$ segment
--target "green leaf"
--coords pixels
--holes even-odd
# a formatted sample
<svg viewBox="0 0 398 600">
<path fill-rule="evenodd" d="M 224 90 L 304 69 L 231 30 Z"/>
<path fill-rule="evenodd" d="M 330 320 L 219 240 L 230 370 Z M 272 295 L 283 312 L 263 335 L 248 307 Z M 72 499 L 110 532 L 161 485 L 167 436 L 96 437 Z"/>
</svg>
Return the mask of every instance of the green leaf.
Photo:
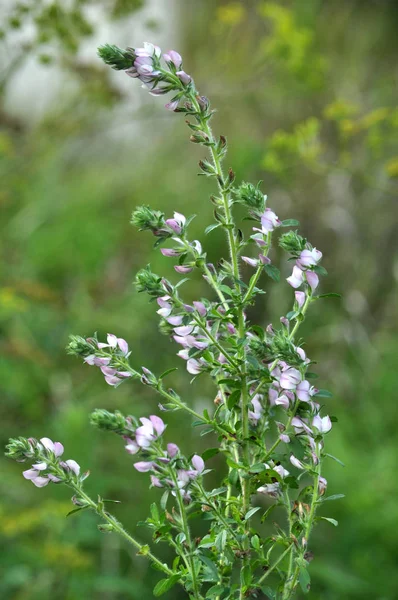
<svg viewBox="0 0 398 600">
<path fill-rule="evenodd" d="M 87 505 L 88 506 L 83 506 L 72 510 L 66 514 L 66 517 L 72 516 L 71 515 L 86 509 L 90 507 Z"/>
<path fill-rule="evenodd" d="M 305 376 L 306 379 L 317 379 L 319 376 L 315 373 L 311 372 L 307 372 Z"/>
<path fill-rule="evenodd" d="M 206 556 L 200 553 L 199 557 L 202 562 L 203 562 L 207 569 L 207 574 L 204 574 L 204 580 L 217 582 L 219 578 L 219 575 L 216 567 L 212 560 L 210 559 Z"/>
<path fill-rule="evenodd" d="M 319 501 L 322 502 L 323 502 L 340 499 L 345 497 L 345 495 L 343 494 L 336 494 L 326 497 L 321 497 Z"/>
<path fill-rule="evenodd" d="M 264 463 L 255 463 L 255 464 L 250 466 L 250 473 L 259 473 L 266 470 L 266 467 Z"/>
<path fill-rule="evenodd" d="M 345 465 L 341 460 L 334 456 L 328 453 L 325 453 L 325 457 L 326 456 L 330 458 L 342 466 L 345 467 Z"/>
<path fill-rule="evenodd" d="M 276 595 L 274 591 L 268 586 L 267 587 L 263 587 L 261 588 L 262 592 L 266 595 L 269 600 L 274 600 L 276 599 Z"/>
<path fill-rule="evenodd" d="M 211 598 L 209 599 L 217 598 L 227 590 L 221 585 L 216 585 L 211 587 L 206 593 L 206 598 Z"/>
<path fill-rule="evenodd" d="M 159 512 L 156 503 L 152 503 L 150 507 L 150 510 L 152 518 L 155 522 L 159 521 Z"/>
<path fill-rule="evenodd" d="M 205 232 L 204 230 L 205 235 L 209 234 L 209 233 L 217 228 L 219 228 L 221 224 L 219 223 L 214 223 L 216 224 L 212 224 L 205 228 Z"/>
<path fill-rule="evenodd" d="M 240 390 L 236 390 L 228 397 L 227 402 L 227 406 L 229 410 L 232 410 L 237 403 L 239 402 L 241 396 L 241 392 Z"/>
<path fill-rule="evenodd" d="M 251 508 L 245 515 L 244 520 L 247 520 L 251 518 L 254 514 L 260 510 L 261 510 L 261 507 L 253 507 L 255 508 Z"/>
<path fill-rule="evenodd" d="M 240 576 L 242 588 L 243 587 L 244 587 L 248 588 L 250 585 L 252 577 L 251 569 L 249 565 L 246 565 L 241 571 L 241 578 Z"/>
<path fill-rule="evenodd" d="M 299 582 L 302 590 L 304 594 L 307 594 L 310 590 L 310 585 L 311 581 L 310 576 L 307 570 L 303 567 L 300 568 L 299 577 Z"/>
<path fill-rule="evenodd" d="M 233 469 L 239 469 L 243 468 L 244 465 L 241 464 L 233 461 L 232 459 L 228 458 L 227 457 L 227 461 L 226 461 L 229 467 Z"/>
<path fill-rule="evenodd" d="M 178 574 L 176 574 L 166 579 L 162 579 L 158 582 L 153 590 L 154 597 L 158 597 L 162 595 L 168 591 L 179 581 L 180 577 Z"/>
<path fill-rule="evenodd" d="M 220 452 L 220 449 L 218 448 L 208 448 L 202 453 L 202 457 L 204 461 L 206 461 L 216 455 Z"/>
<path fill-rule="evenodd" d="M 327 270 L 323 267 L 319 265 L 315 265 L 313 268 L 313 271 L 320 275 L 327 276 L 328 274 Z"/>
<path fill-rule="evenodd" d="M 267 264 L 264 268 L 268 276 L 276 282 L 280 282 L 280 272 L 278 268 L 271 264 Z"/>
<path fill-rule="evenodd" d="M 338 521 L 332 518 L 324 517 L 323 516 L 319 518 L 330 523 L 336 527 L 338 526 Z"/>
<path fill-rule="evenodd" d="M 335 293 L 326 293 L 317 296 L 312 299 L 316 300 L 322 298 L 327 298 L 332 297 L 341 298 L 341 294 Z"/>
<path fill-rule="evenodd" d="M 260 548 L 260 540 L 258 535 L 256 534 L 257 535 L 253 535 L 251 539 L 251 544 L 254 549 L 259 550 Z"/>
<path fill-rule="evenodd" d="M 228 489 L 224 486 L 212 490 L 211 492 L 208 492 L 208 496 L 210 497 L 214 497 L 221 494 L 225 493 L 227 490 Z"/>
<path fill-rule="evenodd" d="M 300 222 L 294 219 L 286 219 L 281 222 L 281 227 L 299 226 Z"/>
<path fill-rule="evenodd" d="M 333 397 L 332 393 L 327 390 L 323 389 L 319 389 L 317 393 L 313 395 L 316 397 L 325 398 L 329 398 Z"/>
<path fill-rule="evenodd" d="M 226 544 L 227 538 L 227 532 L 224 528 L 217 536 L 215 542 L 215 546 L 217 550 L 221 553 L 224 549 Z"/>
<path fill-rule="evenodd" d="M 159 380 L 161 380 L 169 374 L 179 369 L 176 367 L 174 368 L 172 368 L 168 369 L 162 373 L 159 377 Z"/>
<path fill-rule="evenodd" d="M 168 490 L 163 493 L 163 494 L 160 501 L 160 505 L 162 509 L 162 510 L 166 510 L 167 503 L 169 494 L 169 491 Z"/>
</svg>

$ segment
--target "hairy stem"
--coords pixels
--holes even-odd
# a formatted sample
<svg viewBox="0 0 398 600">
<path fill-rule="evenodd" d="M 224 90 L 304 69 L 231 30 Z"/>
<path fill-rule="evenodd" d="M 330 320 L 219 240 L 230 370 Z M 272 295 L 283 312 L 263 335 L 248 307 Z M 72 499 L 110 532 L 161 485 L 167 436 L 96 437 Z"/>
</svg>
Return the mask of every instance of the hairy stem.
<svg viewBox="0 0 398 600">
<path fill-rule="evenodd" d="M 174 573 L 167 565 L 163 563 L 155 556 L 151 553 L 147 546 L 142 544 L 127 532 L 114 516 L 107 512 L 100 504 L 95 502 L 78 486 L 71 483 L 70 486 L 77 493 L 79 497 L 84 499 L 90 507 L 93 510 L 105 520 L 112 528 L 116 532 L 138 550 L 138 553 L 147 557 L 151 561 L 162 571 L 168 575 L 173 575 Z"/>
</svg>

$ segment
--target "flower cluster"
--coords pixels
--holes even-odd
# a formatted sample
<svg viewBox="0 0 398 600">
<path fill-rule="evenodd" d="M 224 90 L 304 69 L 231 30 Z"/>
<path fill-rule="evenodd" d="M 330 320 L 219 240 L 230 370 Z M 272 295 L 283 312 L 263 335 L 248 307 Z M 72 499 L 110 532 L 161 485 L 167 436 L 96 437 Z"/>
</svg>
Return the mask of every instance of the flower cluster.
<svg viewBox="0 0 398 600">
<path fill-rule="evenodd" d="M 180 54 L 174 50 L 170 50 L 162 55 L 161 49 L 152 43 L 144 42 L 143 47 L 129 48 L 124 54 L 124 60 L 119 61 L 115 61 L 115 53 L 114 46 L 105 45 L 99 48 L 99 56 L 108 64 L 118 70 L 125 70 L 125 73 L 130 77 L 139 79 L 143 83 L 143 87 L 148 89 L 150 94 L 156 96 L 165 94 L 171 91 L 176 91 L 180 93 L 164 106 L 172 112 L 178 108 L 180 98 L 182 97 L 181 92 L 185 90 L 192 82 L 191 76 L 181 69 L 183 61 Z"/>
<path fill-rule="evenodd" d="M 319 276 L 328 274 L 320 263 L 323 254 L 292 229 L 282 234 L 279 229 L 299 225 L 293 218 L 281 221 L 258 186 L 243 182 L 236 188 L 234 170 L 223 171 L 222 162 L 228 149 L 225 136 L 215 137 L 209 123 L 213 115 L 208 99 L 198 94 L 192 79 L 182 68 L 182 58 L 175 50 L 163 54 L 158 46 L 146 42 L 142 47 L 123 50 L 114 46 L 102 46 L 100 55 L 106 63 L 140 81 L 154 96 L 174 92 L 167 108 L 186 115 L 192 142 L 203 147 L 211 156 L 199 160 L 201 175 L 212 178 L 218 189 L 212 197 L 215 222 L 205 229 L 206 234 L 219 227 L 225 231 L 228 244 L 228 256 L 208 264 L 206 249 L 199 240 L 188 240 L 190 218 L 177 211 L 170 217 L 145 205 L 135 209 L 131 221 L 139 230 L 152 232 L 164 257 L 176 259 L 175 272 L 183 276 L 175 285 L 146 266 L 135 275 L 136 290 L 156 301 L 161 330 L 179 346 L 178 356 L 184 360 L 190 375 L 206 374 L 216 389 L 214 407 L 198 412 L 163 381 L 175 369 L 168 369 L 158 376 L 145 367 L 130 366 L 134 358 L 125 339 L 109 333 L 105 343 L 94 337 L 71 336 L 67 351 L 101 370 L 108 385 L 116 387 L 123 382 L 143 383 L 162 399 L 159 408 L 167 415 L 176 410 L 185 411 L 203 436 L 212 434 L 212 447 L 187 458 L 177 443 L 164 443 L 165 422 L 157 415 L 139 418 L 96 408 L 90 422 L 99 429 L 115 433 L 123 439 L 126 452 L 133 456 L 135 471 L 149 474 L 152 487 L 162 489 L 160 505 L 153 503 L 146 523 L 153 533 L 153 541 L 169 543 L 177 557 L 169 567 L 126 531 L 104 506 L 112 500 L 92 500 L 83 490 L 82 483 L 87 474 L 81 474 L 79 465 L 73 460 L 62 461 L 63 445 L 46 438 L 38 440 L 21 438 L 9 441 L 8 456 L 18 461 L 31 460 L 31 467 L 22 474 L 38 487 L 63 482 L 74 489 L 74 512 L 90 508 L 105 521 L 98 526 L 101 531 L 116 532 L 133 545 L 139 556 L 146 556 L 166 576 L 155 585 L 154 596 L 160 596 L 178 582 L 192 600 L 219 598 L 231 600 L 255 597 L 264 592 L 270 597 L 291 600 L 299 584 L 308 592 L 309 537 L 327 485 L 323 472 L 325 435 L 330 432 L 334 418 L 322 415 L 319 400 L 332 394 L 311 384 L 316 375 L 308 370 L 311 363 L 297 334 L 313 302 L 326 295 L 317 295 Z M 275 282 L 280 280 L 279 270 L 268 257 L 276 241 L 295 263 L 287 282 L 295 290 L 292 310 L 281 316 L 278 327 L 252 324 L 247 309 L 263 291 L 259 286 L 263 272 Z M 264 507 L 251 505 L 256 492 L 272 498 L 285 514 L 282 524 L 274 523 L 276 531 L 265 538 L 252 516 Z M 180 289 L 196 269 L 211 289 L 211 297 L 187 302 Z M 205 462 L 217 456 L 221 467 L 218 486 L 208 492 L 204 486 Z M 249 219 L 258 222 L 248 236 L 234 222 L 234 203 L 241 204 Z M 192 518 L 201 518 L 208 531 L 202 538 L 192 537 Z M 247 283 L 240 272 L 241 260 L 256 268 Z M 257 247 L 258 259 L 243 255 L 249 243 Z M 266 509 L 260 521 L 269 517 Z M 167 241 L 172 247 L 160 247 Z"/>
<path fill-rule="evenodd" d="M 67 349 L 69 353 L 82 356 L 86 364 L 98 367 L 104 376 L 106 383 L 111 386 L 115 387 L 119 385 L 125 380 L 138 375 L 135 371 L 131 369 L 128 362 L 128 358 L 130 354 L 128 344 L 123 338 L 119 338 L 113 334 L 107 334 L 107 343 L 100 342 L 94 337 L 86 338 L 81 344 L 81 348 L 76 351 L 76 341 L 79 336 L 72 336 Z"/>
<path fill-rule="evenodd" d="M 37 487 L 43 487 L 51 483 L 69 482 L 71 478 L 76 480 L 80 474 L 80 466 L 75 460 L 71 459 L 64 461 L 60 459 L 64 452 L 64 446 L 59 442 L 54 442 L 46 437 L 42 437 L 39 441 L 34 438 L 11 440 L 7 448 L 7 456 L 14 458 L 19 462 L 24 462 L 29 459 L 34 461 L 30 469 L 23 471 L 23 478 L 31 481 Z"/>
<path fill-rule="evenodd" d="M 288 283 L 294 288 L 299 288 L 306 281 L 310 287 L 313 293 L 318 286 L 319 280 L 317 273 L 312 269 L 317 266 L 322 257 L 322 252 L 321 252 L 315 248 L 307 249 L 302 250 L 293 269 L 292 275 L 287 278 Z M 301 302 L 303 297 L 300 294 Z"/>
</svg>

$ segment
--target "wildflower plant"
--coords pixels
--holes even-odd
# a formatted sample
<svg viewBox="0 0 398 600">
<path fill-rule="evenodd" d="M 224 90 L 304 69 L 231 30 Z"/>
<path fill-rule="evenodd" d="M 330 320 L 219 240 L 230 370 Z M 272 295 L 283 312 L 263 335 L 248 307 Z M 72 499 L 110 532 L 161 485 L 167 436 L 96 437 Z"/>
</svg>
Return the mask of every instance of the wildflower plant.
<svg viewBox="0 0 398 600">
<path fill-rule="evenodd" d="M 216 228 L 224 229 L 230 254 L 216 265 L 209 263 L 203 243 L 189 236 L 190 219 L 178 212 L 168 215 L 144 205 L 134 209 L 132 224 L 156 237 L 155 246 L 165 257 L 175 261 L 174 270 L 183 277 L 198 270 L 209 286 L 209 298 L 199 298 L 190 305 L 184 299 L 182 284 L 188 280 L 184 277 L 175 284 L 152 271 L 149 265 L 136 274 L 136 288 L 156 303 L 162 331 L 173 339 L 192 379 L 205 376 L 215 384 L 215 410 L 198 413 L 163 381 L 170 373 L 157 374 L 135 365 L 126 340 L 109 333 L 105 342 L 93 337 L 71 336 L 67 350 L 90 366 L 99 368 L 109 386 L 144 384 L 160 396 L 162 416 L 139 417 L 98 409 L 90 416 L 93 427 L 119 435 L 138 472 L 148 477 L 148 483 L 159 490 L 159 502 L 152 505 L 146 524 L 152 532 L 154 544 L 165 543 L 172 547 L 176 559 L 170 564 L 163 563 L 150 548 L 131 535 L 108 510 L 108 500 L 89 498 L 82 486 L 87 475 L 73 459 L 63 460 L 64 446 L 47 438 L 10 439 L 6 454 L 17 461 L 31 463 L 22 475 L 38 487 L 63 483 L 73 490 L 74 511 L 93 510 L 101 517 L 100 530 L 119 533 L 164 576 L 154 586 L 154 596 L 160 596 L 179 583 L 191 600 L 262 598 L 290 600 L 300 588 L 305 594 L 311 588 L 308 566 L 313 556 L 308 543 L 314 524 L 321 519 L 337 524 L 332 518 L 318 515 L 325 501 L 339 496 L 326 496 L 327 482 L 322 473 L 325 438 L 332 427 L 332 419 L 324 414 L 320 403 L 331 394 L 312 385 L 315 374 L 297 333 L 312 304 L 326 295 L 318 294 L 319 278 L 327 273 L 320 263 L 323 255 L 294 229 L 299 224 L 292 219 L 280 220 L 257 185 L 246 183 L 236 184 L 234 171 L 221 168 L 228 148 L 225 136 L 216 137 L 209 125 L 213 115 L 209 100 L 197 92 L 192 77 L 182 69 L 182 58 L 175 50 L 163 54 L 157 46 L 147 43 L 141 48 L 100 47 L 99 54 L 105 63 L 141 81 L 151 95 L 173 94 L 165 108 L 186 115 L 192 143 L 202 145 L 209 155 L 199 162 L 201 174 L 214 180 L 217 190 L 213 197 L 215 223 L 206 228 L 206 235 Z M 284 284 L 292 299 L 292 308 L 277 325 L 264 328 L 251 323 L 246 312 L 261 292 L 259 282 L 263 273 L 273 282 L 279 282 L 279 270 L 273 262 L 272 248 L 277 242 L 292 263 L 292 273 Z M 193 456 L 185 456 L 183 449 L 167 437 L 166 423 L 169 412 L 184 410 L 195 428 L 218 437 L 218 445 Z M 251 234 L 246 240 L 232 217 L 235 203 L 243 206 L 253 224 Z M 209 489 L 207 482 L 212 458 L 217 455 L 226 467 L 215 489 Z M 192 521 L 200 515 L 206 535 L 193 537 Z M 255 270 L 246 284 L 241 277 L 242 261 Z"/>
</svg>

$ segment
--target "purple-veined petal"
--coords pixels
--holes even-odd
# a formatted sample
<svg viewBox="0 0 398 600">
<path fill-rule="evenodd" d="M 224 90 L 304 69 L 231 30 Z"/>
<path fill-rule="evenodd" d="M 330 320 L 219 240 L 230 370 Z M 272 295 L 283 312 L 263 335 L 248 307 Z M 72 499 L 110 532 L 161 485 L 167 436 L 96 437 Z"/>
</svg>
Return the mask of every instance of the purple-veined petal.
<svg viewBox="0 0 398 600">
<path fill-rule="evenodd" d="M 306 271 L 306 277 L 307 281 L 310 286 L 312 291 L 314 291 L 318 286 L 319 282 L 319 278 L 317 274 L 315 272 L 311 271 Z"/>
<path fill-rule="evenodd" d="M 107 337 L 107 341 L 108 345 L 112 348 L 116 348 L 117 346 L 118 338 L 113 334 L 108 334 Z"/>
<path fill-rule="evenodd" d="M 50 480 L 46 477 L 42 477 L 40 476 L 33 479 L 31 479 L 32 483 L 37 487 L 41 488 L 46 486 L 49 482 Z"/>
<path fill-rule="evenodd" d="M 202 473 L 205 467 L 205 464 L 202 458 L 198 455 L 194 455 L 192 458 L 191 462 L 196 471 L 198 471 L 198 473 Z"/>
<path fill-rule="evenodd" d="M 29 469 L 22 472 L 23 476 L 23 477 L 28 480 L 32 480 L 38 477 L 40 472 L 34 469 Z"/>
<path fill-rule="evenodd" d="M 290 457 L 290 461 L 292 465 L 301 470 L 302 470 L 305 468 L 302 462 L 298 459 L 292 454 Z"/>
<path fill-rule="evenodd" d="M 301 309 L 304 304 L 305 300 L 306 297 L 304 292 L 300 291 L 295 291 L 295 298 L 299 309 Z"/>
<path fill-rule="evenodd" d="M 139 461 L 141 462 L 134 463 L 134 465 L 133 465 L 136 470 L 142 473 L 150 471 L 153 468 L 154 464 L 153 462 Z"/>
<path fill-rule="evenodd" d="M 44 437 L 40 439 L 41 444 L 43 445 L 45 449 L 49 451 L 54 452 L 54 444 L 52 440 L 48 438 Z"/>
<path fill-rule="evenodd" d="M 127 355 L 129 350 L 128 344 L 127 341 L 122 338 L 118 338 L 117 341 L 119 348 L 124 355 Z"/>
<path fill-rule="evenodd" d="M 80 466 L 76 461 L 72 459 L 69 459 L 65 461 L 65 463 L 70 470 L 76 474 L 74 475 L 79 475 L 80 473 Z"/>
<path fill-rule="evenodd" d="M 47 469 L 47 463 L 45 462 L 41 462 L 32 465 L 32 469 L 36 469 L 38 471 L 43 471 Z"/>
<path fill-rule="evenodd" d="M 154 429 L 158 435 L 159 437 L 163 433 L 165 429 L 165 425 L 162 419 L 159 417 L 155 415 L 150 415 L 150 420 L 152 424 Z"/>
<path fill-rule="evenodd" d="M 172 458 L 173 458 L 178 454 L 179 450 L 178 446 L 176 444 L 172 443 L 168 443 L 167 446 L 167 452 L 169 457 Z"/>
</svg>

